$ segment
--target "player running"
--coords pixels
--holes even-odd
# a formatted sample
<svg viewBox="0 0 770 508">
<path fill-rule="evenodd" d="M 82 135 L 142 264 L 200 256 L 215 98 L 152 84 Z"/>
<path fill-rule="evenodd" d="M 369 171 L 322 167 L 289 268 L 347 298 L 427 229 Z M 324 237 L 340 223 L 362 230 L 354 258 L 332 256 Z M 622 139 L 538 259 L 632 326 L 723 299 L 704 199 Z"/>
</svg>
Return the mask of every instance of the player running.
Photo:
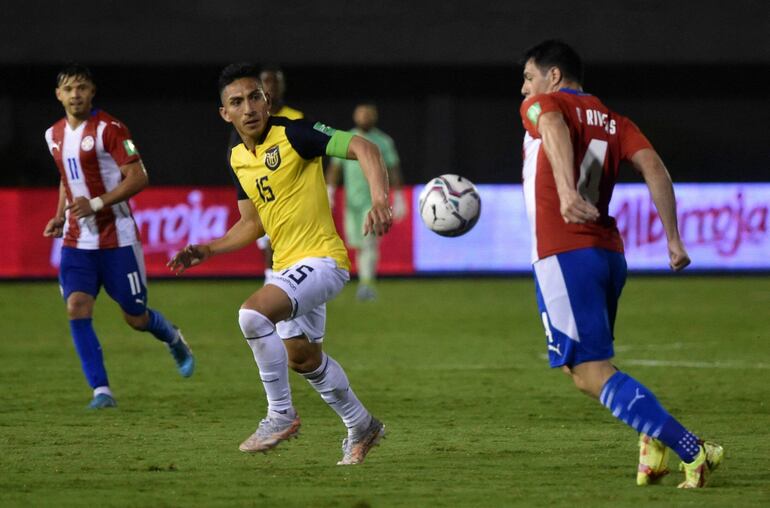
<svg viewBox="0 0 770 508">
<path fill-rule="evenodd" d="M 234 126 L 243 141 L 231 150 L 230 164 L 238 194 L 238 205 L 241 218 L 224 236 L 207 244 L 187 246 L 170 260 L 169 265 L 177 274 L 203 262 L 212 256 L 242 248 L 267 232 L 274 247 L 274 276 L 243 303 L 239 312 L 239 324 L 257 364 L 268 402 L 267 414 L 253 434 L 239 446 L 242 452 L 265 452 L 297 434 L 301 422 L 292 403 L 287 367 L 303 375 L 322 398 L 340 417 L 348 429 L 340 465 L 361 463 L 369 451 L 384 436 L 385 428 L 358 400 L 342 367 L 322 351 L 326 320 L 326 302 L 336 296 L 348 281 L 350 264 L 345 247 L 334 226 L 327 196 L 322 167 L 322 155 L 360 160 L 371 190 L 372 205 L 364 225 L 365 234 L 383 235 L 389 230 L 392 220 L 388 199 L 387 173 L 376 145 L 358 136 L 315 123 L 270 116 L 271 97 L 265 93 L 256 68 L 247 64 L 232 64 L 222 71 L 219 82 L 222 118 Z"/>
<path fill-rule="evenodd" d="M 519 111 L 525 128 L 523 173 L 525 201 L 532 232 L 532 255 L 538 305 L 546 332 L 550 367 L 558 367 L 571 376 L 577 388 L 600 401 L 614 416 L 639 432 L 640 457 L 637 476 L 637 485 L 652 484 L 668 473 L 667 452 L 669 447 L 680 456 L 685 477 L 679 488 L 703 488 L 709 475 L 722 462 L 723 448 L 715 443 L 703 442 L 668 413 L 649 389 L 613 365 L 613 331 L 619 297 L 626 278 L 626 265 L 622 241 L 613 218 L 608 215 L 608 206 L 617 177 L 620 160 L 628 160 L 642 174 L 662 221 L 667 236 L 671 270 L 684 270 L 690 260 L 678 232 L 675 200 L 671 179 L 662 161 L 650 143 L 633 122 L 609 109 L 598 99 L 582 90 L 582 62 L 576 52 L 563 42 L 550 40 L 533 47 L 525 53 L 522 92 L 525 98 Z"/>
<path fill-rule="evenodd" d="M 286 88 L 286 82 L 284 74 L 282 70 L 276 67 L 264 67 L 260 73 L 260 79 L 265 93 L 271 97 L 271 103 L 270 112 L 271 116 L 279 116 L 291 119 L 299 119 L 304 118 L 304 114 L 300 111 L 289 106 L 284 101 L 284 96 Z M 263 255 L 265 267 L 264 271 L 266 284 L 273 275 L 273 251 L 269 236 L 265 235 L 257 239 L 257 245 Z M 229 164 L 230 151 L 242 142 L 241 137 L 235 129 L 232 129 L 227 151 Z"/>
<path fill-rule="evenodd" d="M 90 69 L 73 63 L 58 73 L 56 95 L 67 115 L 46 130 L 45 137 L 48 147 L 61 176 L 59 199 L 55 216 L 46 225 L 44 235 L 48 237 L 64 237 L 59 276 L 62 294 L 66 302 L 71 332 L 86 378 L 93 390 L 93 398 L 88 407 L 94 409 L 113 407 L 116 403 L 110 388 L 99 341 L 91 324 L 95 299 L 101 287 L 120 305 L 126 322 L 134 329 L 149 332 L 167 345 L 182 376 L 192 376 L 195 363 L 194 358 L 180 331 L 158 311 L 147 307 L 147 289 L 142 248 L 137 229 L 127 200 L 147 186 L 148 178 L 143 164 L 126 126 L 105 112 L 92 108 L 95 87 Z"/>
</svg>

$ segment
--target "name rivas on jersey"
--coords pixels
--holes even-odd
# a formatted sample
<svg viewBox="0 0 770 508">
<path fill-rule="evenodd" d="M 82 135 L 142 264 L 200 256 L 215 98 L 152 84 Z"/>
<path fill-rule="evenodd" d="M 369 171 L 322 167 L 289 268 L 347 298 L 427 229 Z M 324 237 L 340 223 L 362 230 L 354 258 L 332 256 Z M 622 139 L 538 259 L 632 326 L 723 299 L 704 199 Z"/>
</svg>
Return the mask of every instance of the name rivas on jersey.
<svg viewBox="0 0 770 508">
<path fill-rule="evenodd" d="M 720 205 L 688 205 L 678 202 L 678 223 L 682 239 L 687 246 L 713 246 L 718 255 L 725 257 L 735 256 L 743 242 L 756 243 L 767 241 L 768 223 L 770 207 L 765 203 L 746 208 L 743 192 L 738 191 L 734 197 Z M 640 247 L 647 245 L 666 241 L 664 229 L 653 203 L 649 197 L 640 197 L 619 202 L 615 212 L 618 229 L 626 245 Z"/>
<path fill-rule="evenodd" d="M 590 126 L 594 126 L 603 127 L 608 134 L 613 135 L 617 132 L 616 124 L 616 120 L 612 119 L 608 120 L 608 114 L 597 110 L 589 109 L 585 109 L 585 123 Z M 582 124 L 584 116 L 580 107 L 576 107 L 577 117 Z"/>
</svg>

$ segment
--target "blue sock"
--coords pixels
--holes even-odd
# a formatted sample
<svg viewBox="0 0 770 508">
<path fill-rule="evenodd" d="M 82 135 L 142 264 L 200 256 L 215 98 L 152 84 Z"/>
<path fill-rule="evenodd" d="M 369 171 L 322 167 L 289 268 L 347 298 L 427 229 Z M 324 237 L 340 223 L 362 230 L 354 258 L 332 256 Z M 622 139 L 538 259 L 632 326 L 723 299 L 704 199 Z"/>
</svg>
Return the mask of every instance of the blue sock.
<svg viewBox="0 0 770 508">
<path fill-rule="evenodd" d="M 684 427 L 661 406 L 654 394 L 643 385 L 625 373 L 618 371 L 608 379 L 600 395 L 600 402 L 612 412 L 613 416 L 630 426 L 637 431 L 658 439 L 678 454 L 682 460 L 688 463 L 692 462 L 699 452 L 698 438 Z"/>
<path fill-rule="evenodd" d="M 158 311 L 148 308 L 149 319 L 146 331 L 148 331 L 154 335 L 158 340 L 169 344 L 176 340 L 178 333 L 172 324 Z"/>
<path fill-rule="evenodd" d="M 93 388 L 104 386 L 109 386 L 107 375 L 103 361 L 102 349 L 93 328 L 91 318 L 77 319 L 70 320 L 70 327 L 75 347 L 81 361 L 82 369 L 89 384 Z"/>
</svg>

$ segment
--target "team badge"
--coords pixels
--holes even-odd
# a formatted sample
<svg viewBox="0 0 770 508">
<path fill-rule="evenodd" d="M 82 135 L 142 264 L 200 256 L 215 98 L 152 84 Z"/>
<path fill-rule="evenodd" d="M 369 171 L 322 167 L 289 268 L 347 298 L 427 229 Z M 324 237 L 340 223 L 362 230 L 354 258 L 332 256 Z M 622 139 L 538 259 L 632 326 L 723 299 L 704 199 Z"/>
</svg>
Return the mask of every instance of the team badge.
<svg viewBox="0 0 770 508">
<path fill-rule="evenodd" d="M 266 150 L 265 155 L 265 164 L 269 170 L 276 170 L 280 166 L 281 162 L 281 158 L 278 144 Z"/>
<path fill-rule="evenodd" d="M 89 135 L 83 138 L 80 145 L 81 149 L 86 152 L 92 150 L 94 147 L 95 142 L 93 137 Z"/>
</svg>

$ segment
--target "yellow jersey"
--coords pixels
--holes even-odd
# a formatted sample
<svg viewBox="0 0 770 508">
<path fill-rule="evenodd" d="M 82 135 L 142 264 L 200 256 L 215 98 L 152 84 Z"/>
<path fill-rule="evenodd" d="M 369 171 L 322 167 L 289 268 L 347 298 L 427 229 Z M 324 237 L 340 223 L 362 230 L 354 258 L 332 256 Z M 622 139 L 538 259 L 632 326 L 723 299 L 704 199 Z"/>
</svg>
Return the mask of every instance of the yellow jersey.
<svg viewBox="0 0 770 508">
<path fill-rule="evenodd" d="M 274 116 L 285 117 L 291 119 L 300 119 L 304 118 L 303 112 L 285 105 L 284 104 Z"/>
<path fill-rule="evenodd" d="M 329 204 L 322 166 L 322 155 L 345 157 L 352 134 L 337 130 L 319 123 L 273 116 L 269 120 L 262 136 L 251 153 L 242 142 L 233 147 L 230 153 L 230 166 L 238 192 L 238 199 L 250 199 L 254 205 L 273 247 L 273 269 L 279 271 L 287 268 L 306 257 L 331 257 L 340 269 L 350 270 L 350 262 L 343 242 L 336 230 Z"/>
</svg>

